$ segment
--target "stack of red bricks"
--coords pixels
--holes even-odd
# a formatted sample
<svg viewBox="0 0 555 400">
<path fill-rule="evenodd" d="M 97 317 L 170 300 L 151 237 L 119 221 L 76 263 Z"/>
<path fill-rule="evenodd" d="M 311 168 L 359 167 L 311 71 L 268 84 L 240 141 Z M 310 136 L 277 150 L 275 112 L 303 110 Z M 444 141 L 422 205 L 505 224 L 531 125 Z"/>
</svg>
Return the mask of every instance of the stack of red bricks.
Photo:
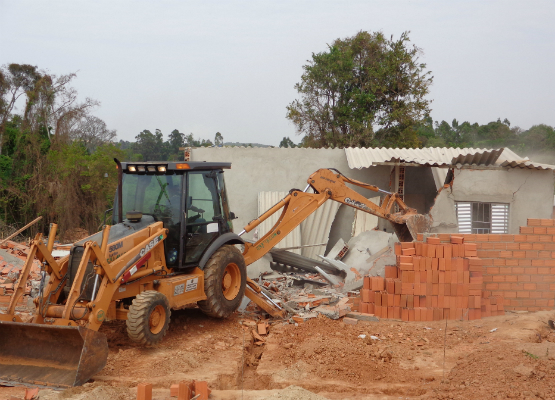
<svg viewBox="0 0 555 400">
<path fill-rule="evenodd" d="M 503 300 L 501 296 L 487 296 L 483 289 L 482 260 L 477 257 L 477 247 L 475 243 L 464 243 L 464 238 L 460 236 L 450 236 L 450 243 L 441 243 L 439 238 L 429 237 L 425 243 L 419 242 L 397 243 L 395 250 L 397 257 L 397 266 L 386 266 L 385 277 L 365 277 L 364 284 L 361 294 L 360 312 L 374 314 L 378 317 L 400 319 L 407 321 L 430 321 L 448 319 L 474 320 L 484 317 L 504 314 Z"/>
<path fill-rule="evenodd" d="M 477 247 L 477 255 L 482 259 L 483 265 L 482 269 L 485 286 L 485 292 L 497 296 L 502 296 L 504 300 L 505 310 L 524 310 L 529 311 L 552 310 L 555 306 L 555 219 L 527 219 L 527 226 L 521 226 L 518 234 L 456 234 L 463 237 L 465 243 L 475 243 Z M 436 234 L 442 242 L 450 242 L 451 234 Z M 423 240 L 422 234 L 417 240 Z"/>
</svg>

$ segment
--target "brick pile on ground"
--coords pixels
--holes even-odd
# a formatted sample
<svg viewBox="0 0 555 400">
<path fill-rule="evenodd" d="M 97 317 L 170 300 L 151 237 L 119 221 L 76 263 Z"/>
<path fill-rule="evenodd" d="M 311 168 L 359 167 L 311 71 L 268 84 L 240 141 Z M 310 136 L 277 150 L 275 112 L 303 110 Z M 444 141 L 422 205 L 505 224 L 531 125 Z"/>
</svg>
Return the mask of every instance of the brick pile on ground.
<svg viewBox="0 0 555 400">
<path fill-rule="evenodd" d="M 477 257 L 477 245 L 473 243 L 464 243 L 464 238 L 460 236 L 450 236 L 450 243 L 441 243 L 440 238 L 428 237 L 426 243 L 420 242 L 396 243 L 397 265 L 385 267 L 385 277 L 365 277 L 359 305 L 359 311 L 383 318 L 400 319 L 404 321 L 434 321 L 447 319 L 456 320 L 475 320 L 484 317 L 504 314 L 504 301 L 502 296 L 491 296 L 489 292 L 483 290 L 482 260 Z"/>
<path fill-rule="evenodd" d="M 477 247 L 477 256 L 482 259 L 483 265 L 482 269 L 485 286 L 485 291 L 495 296 L 503 296 L 506 310 L 537 311 L 554 309 L 555 301 L 553 294 L 555 290 L 555 219 L 527 219 L 527 226 L 521 226 L 518 234 L 456 234 L 463 237 L 465 243 L 475 243 Z M 449 243 L 453 234 L 435 234 L 442 243 Z M 418 240 L 423 241 L 423 235 L 418 235 Z"/>
</svg>

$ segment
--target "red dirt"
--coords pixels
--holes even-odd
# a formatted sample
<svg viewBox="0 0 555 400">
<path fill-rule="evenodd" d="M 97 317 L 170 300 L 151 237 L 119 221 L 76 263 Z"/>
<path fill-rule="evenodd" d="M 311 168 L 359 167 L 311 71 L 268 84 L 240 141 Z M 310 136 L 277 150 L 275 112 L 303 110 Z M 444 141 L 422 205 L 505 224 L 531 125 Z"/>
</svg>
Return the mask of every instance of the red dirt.
<svg viewBox="0 0 555 400">
<path fill-rule="evenodd" d="M 554 399 L 555 363 L 555 333 L 547 327 L 546 320 L 555 317 L 555 312 L 513 314 L 474 321 L 448 321 L 445 332 L 445 321 L 431 322 L 405 322 L 389 320 L 351 325 L 323 318 L 312 319 L 298 326 L 277 322 L 271 325 L 264 346 L 255 345 L 250 333 L 253 327 L 240 326 L 240 316 L 222 321 L 206 317 L 197 308 L 172 312 L 172 322 L 168 335 L 160 345 L 152 348 L 144 348 L 130 343 L 125 332 L 125 322 L 106 323 L 100 330 L 108 336 L 110 351 L 107 367 L 81 391 L 79 396 L 98 387 L 111 387 L 128 390 L 133 395 L 137 384 L 146 381 L 154 384 L 154 399 L 162 400 L 169 397 L 169 385 L 184 380 L 206 380 L 213 391 L 210 399 L 252 400 L 284 395 L 284 388 L 291 385 L 300 386 L 328 399 L 345 400 L 414 398 L 439 399 L 474 399 L 507 398 Z M 20 388 L 0 388 L 0 398 L 23 397 L 24 390 Z M 65 399 L 79 399 L 69 391 Z M 371 334 L 383 340 L 369 339 Z"/>
</svg>

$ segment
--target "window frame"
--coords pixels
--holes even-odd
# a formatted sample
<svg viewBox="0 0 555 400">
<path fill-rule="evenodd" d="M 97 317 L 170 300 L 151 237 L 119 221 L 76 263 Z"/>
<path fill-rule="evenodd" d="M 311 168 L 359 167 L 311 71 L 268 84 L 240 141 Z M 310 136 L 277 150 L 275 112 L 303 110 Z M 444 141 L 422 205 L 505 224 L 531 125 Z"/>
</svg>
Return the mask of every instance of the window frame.
<svg viewBox="0 0 555 400">
<path fill-rule="evenodd" d="M 509 233 L 510 211 L 510 203 L 490 202 L 464 201 L 455 201 L 455 210 L 458 228 L 458 233 L 469 234 L 505 234 Z M 490 221 L 479 221 L 474 218 L 475 210 L 475 205 L 482 206 L 489 205 L 490 209 Z M 489 222 L 489 228 L 475 226 L 475 224 L 484 224 Z"/>
</svg>

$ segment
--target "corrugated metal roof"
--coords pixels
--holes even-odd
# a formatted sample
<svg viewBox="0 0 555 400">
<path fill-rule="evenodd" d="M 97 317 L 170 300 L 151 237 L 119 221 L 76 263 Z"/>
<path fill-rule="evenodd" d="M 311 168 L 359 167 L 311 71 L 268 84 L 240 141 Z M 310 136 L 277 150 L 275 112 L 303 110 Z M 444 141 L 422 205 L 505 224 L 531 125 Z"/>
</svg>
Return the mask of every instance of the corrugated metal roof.
<svg viewBox="0 0 555 400">
<path fill-rule="evenodd" d="M 503 152 L 499 158 L 497 164 L 502 167 L 521 168 L 536 169 L 541 170 L 555 170 L 555 166 L 548 164 L 537 163 L 530 161 L 528 157 L 521 157 L 506 147 Z"/>
<path fill-rule="evenodd" d="M 300 224 L 301 232 L 301 240 L 303 245 L 311 245 L 328 242 L 330 230 L 340 204 L 335 201 L 327 201 L 314 212 L 304 221 Z M 318 258 L 318 254 L 323 254 L 326 249 L 326 245 L 320 246 L 303 247 L 301 254 L 306 257 L 317 260 Z"/>
<path fill-rule="evenodd" d="M 353 224 L 351 237 L 357 237 L 360 233 L 374 229 L 378 224 L 378 217 L 374 215 L 361 210 L 354 209 L 355 212 Z M 380 205 L 380 195 L 375 197 L 367 199 L 378 206 Z"/>
<path fill-rule="evenodd" d="M 345 148 L 349 168 L 358 169 L 393 163 L 400 163 L 436 167 L 455 167 L 476 165 L 482 167 L 501 167 L 547 169 L 554 170 L 555 166 L 546 164 L 534 163 L 527 158 L 520 157 L 509 149 L 503 148 L 499 149 L 455 148 L 424 148 L 420 149 L 394 148 Z"/>
<path fill-rule="evenodd" d="M 258 215 L 261 215 L 280 201 L 287 196 L 288 192 L 259 192 L 258 197 Z M 298 226 L 282 239 L 275 247 L 278 248 L 284 248 L 297 247 L 301 245 L 301 230 L 300 226 Z M 275 224 L 281 214 L 281 210 L 264 221 L 257 227 L 258 231 L 258 238 L 260 238 L 268 232 Z M 297 254 L 301 254 L 301 249 L 290 250 Z"/>
</svg>

